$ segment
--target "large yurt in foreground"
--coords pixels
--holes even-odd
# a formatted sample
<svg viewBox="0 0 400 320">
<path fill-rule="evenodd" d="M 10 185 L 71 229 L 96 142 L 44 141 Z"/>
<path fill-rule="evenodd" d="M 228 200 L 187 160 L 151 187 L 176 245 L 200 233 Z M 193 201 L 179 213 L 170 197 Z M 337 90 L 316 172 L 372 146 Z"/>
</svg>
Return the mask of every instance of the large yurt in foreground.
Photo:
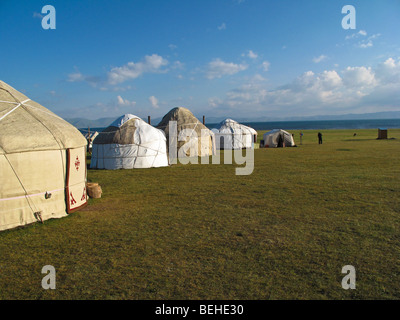
<svg viewBox="0 0 400 320">
<path fill-rule="evenodd" d="M 254 148 L 254 144 L 257 140 L 257 131 L 252 128 L 239 123 L 231 119 L 226 119 L 220 123 L 218 128 L 212 130 L 215 135 L 216 145 L 216 149 L 223 150 Z"/>
<path fill-rule="evenodd" d="M 165 133 L 169 143 L 175 143 L 175 140 L 172 140 L 173 135 L 170 131 L 170 127 L 169 125 L 170 121 L 176 121 L 177 139 L 176 143 L 177 147 L 177 152 L 184 150 L 187 156 L 208 156 L 216 154 L 215 141 L 214 133 L 204 125 L 193 115 L 191 111 L 183 107 L 178 107 L 171 110 L 166 114 L 156 128 L 162 129 Z"/>
<path fill-rule="evenodd" d="M 86 140 L 76 128 L 46 108 L 35 102 L 0 80 L 0 231 L 52 218 L 59 218 L 81 208 L 87 204 L 86 186 Z"/>
<path fill-rule="evenodd" d="M 292 135 L 288 132 L 284 130 L 280 129 L 274 129 L 265 133 L 263 136 L 263 146 L 259 146 L 262 147 L 270 148 L 283 147 L 294 147 L 296 146 Z"/>
<path fill-rule="evenodd" d="M 125 169 L 144 168 L 168 166 L 168 162 L 166 140 L 164 133 L 160 130 L 155 128 L 136 116 L 131 114 L 125 114 L 117 119 L 94 139 L 93 143 L 91 163 L 91 168 L 104 169 Z"/>
</svg>

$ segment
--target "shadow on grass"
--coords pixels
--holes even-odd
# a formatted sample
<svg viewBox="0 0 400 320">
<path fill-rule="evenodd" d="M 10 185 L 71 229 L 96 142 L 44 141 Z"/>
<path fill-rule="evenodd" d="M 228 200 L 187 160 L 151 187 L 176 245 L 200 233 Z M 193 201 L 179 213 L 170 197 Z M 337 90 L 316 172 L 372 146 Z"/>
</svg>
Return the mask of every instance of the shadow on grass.
<svg viewBox="0 0 400 320">
<path fill-rule="evenodd" d="M 378 139 L 374 139 L 368 138 L 370 139 L 344 139 L 341 141 L 374 141 Z"/>
</svg>

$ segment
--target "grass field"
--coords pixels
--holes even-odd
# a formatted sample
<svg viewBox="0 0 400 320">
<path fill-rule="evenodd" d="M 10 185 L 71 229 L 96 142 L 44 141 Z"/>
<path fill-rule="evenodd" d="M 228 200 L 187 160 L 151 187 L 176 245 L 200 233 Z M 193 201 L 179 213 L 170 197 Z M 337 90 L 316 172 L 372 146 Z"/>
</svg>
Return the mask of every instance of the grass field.
<svg viewBox="0 0 400 320">
<path fill-rule="evenodd" d="M 88 207 L 67 217 L 0 233 L 0 299 L 400 299 L 400 130 L 389 130 L 389 140 L 376 140 L 378 130 L 335 130 L 323 131 L 324 145 L 317 145 L 317 131 L 304 131 L 303 144 L 296 148 L 255 150 L 255 169 L 251 176 L 235 176 L 235 165 L 177 165 L 165 168 L 109 171 L 88 170 L 88 179 L 101 185 L 103 192 L 102 199 L 90 199 Z M 57 290 L 43 290 L 41 286 L 43 265 L 53 265 L 57 272 Z M 344 290 L 341 286 L 343 265 L 354 265 L 357 273 L 356 290 Z M 292 131 L 298 144 L 299 131 Z"/>
</svg>

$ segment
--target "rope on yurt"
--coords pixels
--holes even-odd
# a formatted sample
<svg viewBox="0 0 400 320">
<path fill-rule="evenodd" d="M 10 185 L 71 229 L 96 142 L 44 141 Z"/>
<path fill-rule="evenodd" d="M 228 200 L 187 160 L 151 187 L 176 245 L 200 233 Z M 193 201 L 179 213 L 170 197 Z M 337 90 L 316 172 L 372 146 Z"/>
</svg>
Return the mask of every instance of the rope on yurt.
<svg viewBox="0 0 400 320">
<path fill-rule="evenodd" d="M 17 102 L 13 102 L 9 101 L 8 103 L 14 104 L 18 103 L 19 104 L 0 118 L 0 121 L 10 114 L 14 111 L 21 106 L 23 107 L 25 111 L 26 111 L 40 123 L 50 132 L 54 139 L 57 143 L 60 149 L 62 164 L 63 162 L 63 175 L 65 176 L 65 168 L 64 160 L 62 156 L 62 148 L 59 142 L 56 138 L 52 131 L 26 107 L 31 107 L 46 113 L 47 114 L 54 116 L 58 118 L 60 118 L 57 116 L 44 111 L 39 108 L 34 107 L 30 105 L 26 105 L 25 103 L 29 101 L 31 101 L 31 99 L 27 99 L 21 102 L 8 90 L 3 88 L 0 88 L 10 94 L 16 101 Z"/>
<path fill-rule="evenodd" d="M 33 214 L 36 219 L 38 219 L 38 217 L 43 224 L 43 220 L 41 215 L 41 211 L 38 210 L 33 201 L 29 201 L 29 196 L 27 191 L 25 187 L 17 173 L 6 154 L 4 154 L 5 159 L 6 159 L 20 184 L 23 189 L 25 194 L 25 198 L 27 201 L 28 205 L 32 211 Z M 13 112 L 18 108 L 24 104 L 26 102 L 31 100 L 27 99 L 21 102 L 8 90 L 1 88 L 3 90 L 9 93 L 16 101 L 17 102 L 7 101 L 2 101 L 0 102 L 7 103 L 16 104 L 18 105 L 5 114 L 0 118 L 0 121 Z"/>
<path fill-rule="evenodd" d="M 7 116 L 13 112 L 21 106 L 23 106 L 23 103 L 24 103 L 30 100 L 31 99 L 26 99 L 28 100 L 24 100 L 23 102 L 19 102 L 17 106 L 16 106 L 11 110 L 5 114 L 0 118 L 0 121 L 4 119 Z"/>
<path fill-rule="evenodd" d="M 24 109 L 26 111 L 41 124 L 43 125 L 43 127 L 47 129 L 53 137 L 59 147 L 61 161 L 62 161 L 63 174 L 64 186 L 64 191 L 66 187 L 65 182 L 66 184 L 65 178 L 66 174 L 65 169 L 66 171 L 66 164 L 65 164 L 62 152 L 63 149 L 59 142 L 52 131 L 34 114 L 27 108 L 25 107 L 30 107 L 32 106 L 22 104 L 22 106 Z M 43 224 L 43 221 L 41 216 L 39 213 L 39 217 Z M 36 214 L 34 212 L 34 214 L 36 218 Z"/>
<path fill-rule="evenodd" d="M 64 160 L 62 155 L 62 151 L 64 148 L 62 147 L 52 131 L 34 114 L 27 108 L 26 107 L 26 106 L 31 107 L 31 106 L 22 104 L 24 105 L 21 106 L 25 107 L 24 109 L 41 124 L 48 130 L 53 137 L 59 147 L 61 158 L 63 166 L 63 175 L 65 178 L 65 165 Z M 64 186 L 65 188 L 65 185 Z"/>
<path fill-rule="evenodd" d="M 158 148 L 156 152 L 156 154 L 153 159 L 153 163 L 152 163 L 151 167 L 154 167 L 154 162 L 155 164 L 156 159 L 158 156 L 161 145 L 160 144 L 160 140 L 162 139 L 158 139 Z M 160 131 L 159 134 L 162 134 Z"/>
<path fill-rule="evenodd" d="M 6 159 L 20 184 L 24 191 L 25 195 L 25 199 L 26 199 L 29 206 L 32 211 L 32 212 L 36 219 L 39 217 L 41 222 L 43 223 L 42 217 L 41 216 L 41 212 L 38 210 L 33 201 L 31 201 L 33 205 L 34 208 L 35 206 L 35 209 L 33 208 L 29 200 L 29 196 L 27 191 L 25 187 L 17 173 L 7 156 L 8 155 L 4 154 L 5 159 Z"/>
</svg>

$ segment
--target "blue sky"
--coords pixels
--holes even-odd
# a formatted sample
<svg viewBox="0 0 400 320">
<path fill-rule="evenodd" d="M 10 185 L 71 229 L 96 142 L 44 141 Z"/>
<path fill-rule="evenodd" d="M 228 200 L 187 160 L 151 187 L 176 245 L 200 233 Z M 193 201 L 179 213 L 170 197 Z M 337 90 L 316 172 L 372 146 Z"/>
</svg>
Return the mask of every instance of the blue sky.
<svg viewBox="0 0 400 320">
<path fill-rule="evenodd" d="M 0 0 L 0 79 L 63 117 L 82 117 L 92 119 L 104 117 L 117 117 L 128 112 L 143 117 L 161 117 L 173 107 L 184 106 L 192 110 L 197 116 L 242 118 L 302 116 L 376 112 L 400 110 L 400 0 L 378 1 L 246 0 L 176 0 L 172 1 L 138 0 L 126 1 L 87 0 L 73 1 Z M 56 30 L 44 30 L 41 25 L 43 16 L 42 7 L 49 4 L 56 8 Z M 349 4 L 356 8 L 356 30 L 342 29 L 342 7 Z"/>
</svg>

